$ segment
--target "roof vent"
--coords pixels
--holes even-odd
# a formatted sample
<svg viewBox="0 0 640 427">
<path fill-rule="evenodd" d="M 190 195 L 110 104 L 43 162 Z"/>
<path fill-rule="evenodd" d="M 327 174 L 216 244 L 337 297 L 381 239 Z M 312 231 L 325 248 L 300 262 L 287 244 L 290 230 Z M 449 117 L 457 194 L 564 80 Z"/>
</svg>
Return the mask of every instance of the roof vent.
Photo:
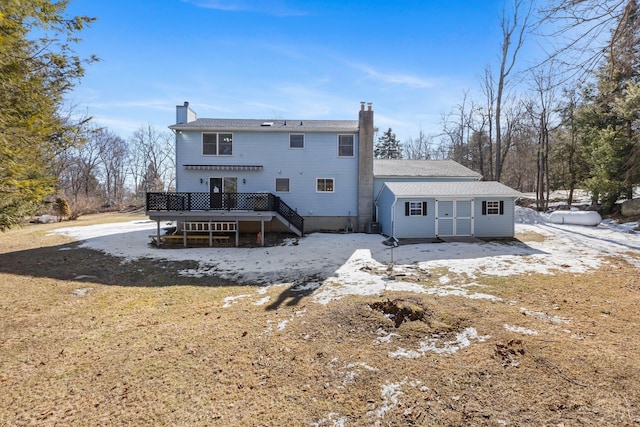
<svg viewBox="0 0 640 427">
<path fill-rule="evenodd" d="M 263 122 L 261 125 L 261 126 L 266 127 L 270 127 L 274 125 L 274 123 L 272 122 Z"/>
</svg>

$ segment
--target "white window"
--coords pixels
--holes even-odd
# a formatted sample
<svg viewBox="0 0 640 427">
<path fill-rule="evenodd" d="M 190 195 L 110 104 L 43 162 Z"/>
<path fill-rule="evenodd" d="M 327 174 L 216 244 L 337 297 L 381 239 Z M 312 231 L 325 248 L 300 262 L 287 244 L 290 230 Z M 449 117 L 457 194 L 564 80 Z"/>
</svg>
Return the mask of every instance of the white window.
<svg viewBox="0 0 640 427">
<path fill-rule="evenodd" d="M 338 157 L 354 157 L 354 135 L 338 135 Z"/>
<path fill-rule="evenodd" d="M 276 178 L 275 185 L 275 191 L 278 192 L 289 192 L 290 190 L 290 179 L 288 178 Z"/>
<path fill-rule="evenodd" d="M 489 215 L 499 215 L 500 213 L 500 202 L 498 201 L 487 201 L 486 204 L 486 214 Z"/>
<path fill-rule="evenodd" d="M 424 203 L 420 202 L 415 202 L 411 201 L 413 202 L 409 202 L 409 215 L 412 216 L 422 216 L 423 214 L 422 208 Z"/>
<path fill-rule="evenodd" d="M 417 201 L 406 201 L 405 204 L 405 216 L 427 216 L 427 202 Z"/>
<path fill-rule="evenodd" d="M 289 146 L 292 149 L 303 149 L 304 147 L 304 134 L 290 134 L 289 137 L 290 137 Z"/>
<path fill-rule="evenodd" d="M 233 149 L 233 135 L 230 133 L 202 133 L 202 148 L 203 155 L 232 155 Z"/>
<path fill-rule="evenodd" d="M 332 178 L 317 178 L 317 192 L 334 192 L 334 179 Z"/>
</svg>

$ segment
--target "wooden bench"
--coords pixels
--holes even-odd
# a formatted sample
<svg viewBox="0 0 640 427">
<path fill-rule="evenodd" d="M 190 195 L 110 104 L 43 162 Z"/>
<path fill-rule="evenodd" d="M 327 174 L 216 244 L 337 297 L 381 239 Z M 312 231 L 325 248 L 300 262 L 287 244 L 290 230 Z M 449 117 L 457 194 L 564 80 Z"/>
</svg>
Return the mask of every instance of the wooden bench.
<svg viewBox="0 0 640 427">
<path fill-rule="evenodd" d="M 218 244 L 219 245 L 223 244 L 228 245 L 230 240 L 230 237 L 226 235 L 216 235 L 210 236 L 207 234 L 187 234 L 186 239 L 188 243 L 209 243 L 211 236 L 211 241 L 214 245 Z M 157 242 L 158 236 L 153 234 L 148 236 L 154 245 L 158 246 L 158 243 L 163 244 L 183 244 L 185 236 L 181 234 L 171 235 L 159 235 L 160 242 Z"/>
</svg>

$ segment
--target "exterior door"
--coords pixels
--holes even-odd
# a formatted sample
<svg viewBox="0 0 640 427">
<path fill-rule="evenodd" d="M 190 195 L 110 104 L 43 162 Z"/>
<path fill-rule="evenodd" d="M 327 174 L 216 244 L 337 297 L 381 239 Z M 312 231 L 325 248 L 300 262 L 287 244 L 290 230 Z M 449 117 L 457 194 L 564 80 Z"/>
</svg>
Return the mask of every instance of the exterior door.
<svg viewBox="0 0 640 427">
<path fill-rule="evenodd" d="M 473 209 L 473 200 L 436 200 L 436 236 L 472 236 L 474 232 Z"/>
<path fill-rule="evenodd" d="M 455 236 L 473 236 L 473 200 L 455 200 Z"/>
<path fill-rule="evenodd" d="M 455 235 L 454 218 L 454 200 L 448 200 L 444 201 L 436 200 L 436 235 L 443 236 L 451 236 Z"/>
<path fill-rule="evenodd" d="M 210 209 L 216 210 L 223 209 L 222 197 L 223 189 L 223 183 L 222 178 L 209 178 L 210 200 Z"/>
</svg>

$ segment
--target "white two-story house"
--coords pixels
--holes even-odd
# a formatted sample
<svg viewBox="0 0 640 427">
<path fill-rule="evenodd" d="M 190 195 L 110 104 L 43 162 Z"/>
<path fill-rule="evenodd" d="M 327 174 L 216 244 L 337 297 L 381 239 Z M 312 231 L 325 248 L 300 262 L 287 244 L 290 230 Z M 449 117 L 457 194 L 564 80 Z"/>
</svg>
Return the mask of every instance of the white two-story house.
<svg viewBox="0 0 640 427">
<path fill-rule="evenodd" d="M 358 120 L 314 120 L 296 119 L 274 120 L 198 118 L 187 102 L 176 107 L 176 123 L 169 128 L 175 133 L 176 155 L 176 193 L 147 193 L 147 215 L 158 222 L 158 243 L 161 220 L 176 221 L 186 244 L 187 232 L 209 232 L 211 244 L 215 232 L 235 232 L 237 245 L 239 232 L 289 231 L 299 235 L 316 231 L 380 232 L 399 238 L 457 236 L 513 237 L 514 203 L 521 194 L 497 182 L 482 182 L 479 174 L 453 161 L 373 160 L 374 122 L 371 104 L 361 103 Z"/>
<path fill-rule="evenodd" d="M 150 193 L 147 197 L 147 213 L 154 220 L 176 220 L 181 224 L 199 222 L 235 222 L 234 230 L 254 230 L 259 222 L 262 231 L 267 226 L 269 230 L 286 229 L 298 234 L 321 230 L 362 230 L 373 220 L 373 110 L 362 102 L 358 120 L 290 120 L 216 119 L 198 118 L 187 102 L 177 107 L 176 124 L 169 127 L 175 133 L 176 155 L 176 193 Z"/>
</svg>

